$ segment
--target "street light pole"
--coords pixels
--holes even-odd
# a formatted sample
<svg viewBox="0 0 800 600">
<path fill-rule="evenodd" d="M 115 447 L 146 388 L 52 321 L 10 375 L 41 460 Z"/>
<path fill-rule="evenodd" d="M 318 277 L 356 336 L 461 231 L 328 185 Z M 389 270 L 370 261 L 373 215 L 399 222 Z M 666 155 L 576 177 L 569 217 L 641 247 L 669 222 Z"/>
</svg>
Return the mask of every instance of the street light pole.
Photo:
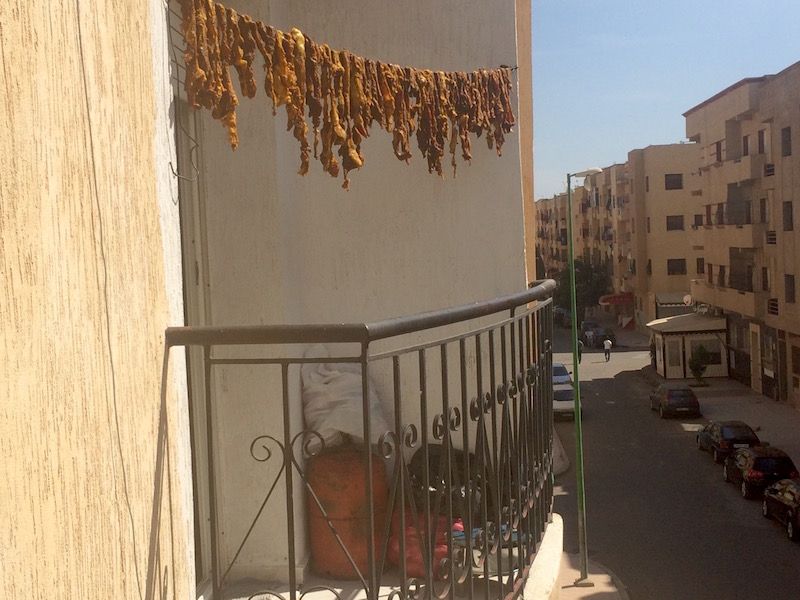
<svg viewBox="0 0 800 600">
<path fill-rule="evenodd" d="M 586 518 L 582 424 L 578 351 L 577 312 L 573 235 L 572 190 L 571 177 L 584 177 L 601 172 L 600 168 L 592 168 L 581 172 L 567 175 L 567 208 L 568 242 L 568 267 L 570 279 L 571 319 L 571 328 L 574 382 L 574 419 L 576 443 L 576 466 L 578 517 L 578 539 L 580 558 L 580 578 L 575 581 L 575 585 L 589 587 L 595 585 L 588 580 L 588 557 L 586 527 Z"/>
</svg>

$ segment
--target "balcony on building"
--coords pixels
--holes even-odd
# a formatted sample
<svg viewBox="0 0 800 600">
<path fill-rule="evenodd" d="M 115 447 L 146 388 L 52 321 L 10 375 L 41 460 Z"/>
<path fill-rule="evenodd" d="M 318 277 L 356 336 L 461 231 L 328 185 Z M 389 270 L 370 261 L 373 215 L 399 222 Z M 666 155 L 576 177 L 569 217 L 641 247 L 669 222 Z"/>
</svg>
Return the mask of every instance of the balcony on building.
<svg viewBox="0 0 800 600">
<path fill-rule="evenodd" d="M 734 312 L 752 318 L 762 318 L 764 305 L 764 292 L 747 291 L 747 286 L 743 289 L 737 289 L 716 283 L 709 283 L 707 279 L 692 279 L 691 284 L 691 294 L 695 302 L 720 308 L 727 312 Z"/>
<path fill-rule="evenodd" d="M 766 224 L 754 222 L 754 187 L 750 184 L 742 184 L 732 183 L 727 185 L 727 198 L 725 202 L 712 203 L 704 205 L 704 212 L 697 215 L 693 229 L 699 232 L 692 237 L 694 241 L 700 242 L 707 247 L 720 249 L 729 247 L 744 248 L 762 248 L 765 242 Z"/>
</svg>

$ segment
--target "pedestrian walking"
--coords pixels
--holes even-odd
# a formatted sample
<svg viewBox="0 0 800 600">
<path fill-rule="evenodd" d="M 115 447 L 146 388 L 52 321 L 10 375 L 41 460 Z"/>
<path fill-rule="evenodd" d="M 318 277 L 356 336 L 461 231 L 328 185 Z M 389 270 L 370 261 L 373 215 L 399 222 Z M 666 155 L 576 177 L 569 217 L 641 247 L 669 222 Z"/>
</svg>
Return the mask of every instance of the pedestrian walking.
<svg viewBox="0 0 800 600">
<path fill-rule="evenodd" d="M 578 362 L 580 365 L 582 357 L 582 353 L 584 345 L 582 341 L 578 340 L 577 345 L 577 354 Z"/>
<path fill-rule="evenodd" d="M 590 330 L 587 330 L 585 334 L 587 345 L 591 348 L 595 347 L 594 346 L 594 331 Z"/>
<path fill-rule="evenodd" d="M 605 355 L 605 359 L 607 363 L 610 359 L 611 349 L 613 344 L 612 343 L 610 339 L 606 338 L 603 342 L 603 346 Z"/>
</svg>

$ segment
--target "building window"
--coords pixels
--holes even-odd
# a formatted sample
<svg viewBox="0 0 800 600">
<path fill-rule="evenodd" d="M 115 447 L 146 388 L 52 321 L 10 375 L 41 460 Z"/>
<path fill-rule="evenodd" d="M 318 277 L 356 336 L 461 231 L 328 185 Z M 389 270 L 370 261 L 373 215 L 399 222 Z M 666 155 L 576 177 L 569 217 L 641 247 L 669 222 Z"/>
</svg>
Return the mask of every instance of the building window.
<svg viewBox="0 0 800 600">
<path fill-rule="evenodd" d="M 649 258 L 646 267 L 646 271 L 647 275 L 651 275 L 652 273 L 652 260 L 650 259 Z"/>
<path fill-rule="evenodd" d="M 715 143 L 715 161 L 717 162 L 721 162 L 722 160 L 722 143 L 723 142 L 719 141 Z"/>
<path fill-rule="evenodd" d="M 784 201 L 782 206 L 783 210 L 783 231 L 793 231 L 793 205 L 792 201 Z"/>
<path fill-rule="evenodd" d="M 705 271 L 705 267 L 704 258 L 699 256 L 696 260 L 696 270 L 697 274 L 703 274 Z"/>
<path fill-rule="evenodd" d="M 720 341 L 717 339 L 711 339 L 695 340 L 690 340 L 690 355 L 694 356 L 701 346 L 707 351 L 710 366 L 711 365 L 718 365 L 722 364 L 722 347 Z"/>
<path fill-rule="evenodd" d="M 793 345 L 791 350 L 792 364 L 792 374 L 800 376 L 800 347 Z"/>
<path fill-rule="evenodd" d="M 645 179 L 645 191 L 648 192 L 649 192 L 649 176 L 646 176 Z"/>
<path fill-rule="evenodd" d="M 680 258 L 682 259 L 667 259 L 667 275 L 684 275 L 687 273 L 686 264 L 686 259 Z"/>
<path fill-rule="evenodd" d="M 678 190 L 683 189 L 683 178 L 682 174 L 665 174 L 665 190 Z"/>
<path fill-rule="evenodd" d="M 769 291 L 770 289 L 769 275 L 769 271 L 767 267 L 762 267 L 761 274 L 762 274 L 761 278 L 762 282 L 762 291 Z"/>
<path fill-rule="evenodd" d="M 726 283 L 726 265 L 719 265 L 718 270 L 718 279 L 717 284 L 721 287 L 725 287 Z"/>
<path fill-rule="evenodd" d="M 708 265 L 707 272 L 707 281 L 709 284 L 713 284 L 713 265 L 709 263 Z"/>
<path fill-rule="evenodd" d="M 748 156 L 749 154 L 749 135 L 745 135 L 742 139 L 742 156 Z"/>
<path fill-rule="evenodd" d="M 766 133 L 765 129 L 758 130 L 757 139 L 757 144 L 758 154 L 762 154 L 765 153 L 765 133 Z"/>
<path fill-rule="evenodd" d="M 666 227 L 667 231 L 680 230 L 684 230 L 684 215 L 670 215 L 666 217 Z"/>
<path fill-rule="evenodd" d="M 646 229 L 647 233 L 650 233 L 651 230 L 650 225 L 650 217 L 647 217 L 646 222 Z"/>
<path fill-rule="evenodd" d="M 791 139 L 791 127 L 786 127 L 781 130 L 781 146 L 782 156 L 785 157 L 791 156 L 792 152 Z"/>
<path fill-rule="evenodd" d="M 785 303 L 795 303 L 795 279 L 794 275 L 784 274 L 785 298 Z"/>
<path fill-rule="evenodd" d="M 694 217 L 694 226 L 697 227 L 701 227 L 703 224 L 703 215 L 701 214 L 695 214 Z"/>
<path fill-rule="evenodd" d="M 759 203 L 759 213 L 760 223 L 766 224 L 768 221 L 767 198 L 760 198 Z"/>
</svg>

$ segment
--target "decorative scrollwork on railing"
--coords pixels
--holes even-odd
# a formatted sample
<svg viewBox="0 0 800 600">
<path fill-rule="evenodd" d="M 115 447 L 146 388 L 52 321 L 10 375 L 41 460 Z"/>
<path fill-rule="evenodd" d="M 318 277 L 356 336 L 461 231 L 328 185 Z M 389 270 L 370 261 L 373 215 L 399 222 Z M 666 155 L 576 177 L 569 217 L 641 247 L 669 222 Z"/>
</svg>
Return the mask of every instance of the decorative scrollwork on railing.
<svg viewBox="0 0 800 600">
<path fill-rule="evenodd" d="M 419 442 L 419 434 L 417 426 L 412 423 L 404 426 L 402 433 L 403 442 L 406 448 L 412 449 L 418 446 Z"/>
<path fill-rule="evenodd" d="M 392 459 L 397 451 L 398 444 L 398 435 L 392 430 L 382 433 L 378 439 L 377 447 L 380 454 L 383 459 L 388 460 Z"/>
<path fill-rule="evenodd" d="M 292 452 L 293 462 L 297 463 L 294 456 L 295 446 L 298 440 L 302 441 L 300 448 L 302 458 L 306 460 L 315 456 L 319 455 L 325 451 L 327 445 L 323 436 L 315 430 L 303 430 L 296 434 L 292 439 L 290 445 Z"/>
<path fill-rule="evenodd" d="M 285 451 L 285 449 L 282 443 L 274 437 L 270 435 L 261 435 L 253 439 L 250 446 L 250 454 L 252 458 L 258 462 L 267 462 L 272 458 L 273 452 L 267 445 L 267 442 L 271 442 L 280 448 L 281 458 Z"/>
<path fill-rule="evenodd" d="M 285 600 L 283 595 L 280 593 L 268 590 L 263 590 L 265 591 L 260 591 L 248 596 L 247 600 L 265 600 L 268 598 L 272 598 L 276 600 Z"/>
<path fill-rule="evenodd" d="M 342 595 L 339 591 L 332 587 L 323 585 L 316 585 L 303 590 L 299 596 L 299 600 L 303 600 L 306 595 L 317 592 L 327 592 L 331 593 L 333 597 L 337 600 L 344 600 Z"/>
<path fill-rule="evenodd" d="M 501 384 L 497 386 L 496 395 L 496 399 L 497 403 L 501 405 L 505 403 L 507 399 L 507 393 L 505 384 Z"/>
<path fill-rule="evenodd" d="M 508 386 L 508 396 L 515 399 L 518 394 L 518 389 L 516 383 L 512 380 L 507 384 Z"/>
<path fill-rule="evenodd" d="M 449 427 L 450 431 L 454 432 L 458 431 L 462 423 L 461 412 L 458 407 L 451 407 L 448 414 L 449 420 Z"/>
</svg>

